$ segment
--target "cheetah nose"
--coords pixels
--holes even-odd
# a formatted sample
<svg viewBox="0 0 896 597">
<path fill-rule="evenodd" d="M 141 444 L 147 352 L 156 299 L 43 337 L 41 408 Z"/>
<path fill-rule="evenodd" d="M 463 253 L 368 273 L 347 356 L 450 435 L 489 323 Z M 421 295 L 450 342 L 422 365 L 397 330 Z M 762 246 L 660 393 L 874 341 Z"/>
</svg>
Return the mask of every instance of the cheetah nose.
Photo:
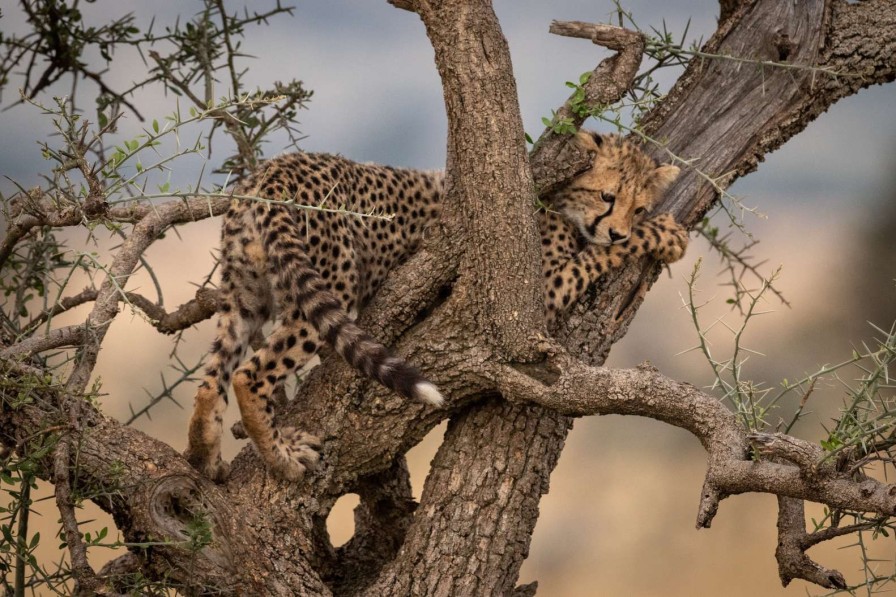
<svg viewBox="0 0 896 597">
<path fill-rule="evenodd" d="M 619 233 L 613 229 L 609 229 L 609 236 L 612 243 L 617 243 L 626 240 L 628 237 L 628 235 L 624 235 Z"/>
</svg>

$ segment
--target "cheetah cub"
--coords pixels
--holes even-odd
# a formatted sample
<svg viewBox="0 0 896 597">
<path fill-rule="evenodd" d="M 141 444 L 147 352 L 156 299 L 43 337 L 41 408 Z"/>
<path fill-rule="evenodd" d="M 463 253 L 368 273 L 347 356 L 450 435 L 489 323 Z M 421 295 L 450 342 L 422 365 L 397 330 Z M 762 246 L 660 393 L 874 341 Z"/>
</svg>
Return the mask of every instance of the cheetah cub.
<svg viewBox="0 0 896 597">
<path fill-rule="evenodd" d="M 293 428 L 273 427 L 273 393 L 288 375 L 305 365 L 325 342 L 354 367 L 401 395 L 439 407 L 444 402 L 440 392 L 411 365 L 397 357 L 355 324 L 353 315 L 375 294 L 389 272 L 419 248 L 426 227 L 439 218 L 443 189 L 443 174 L 356 163 L 335 155 L 295 153 L 271 159 L 235 188 L 234 195 L 258 200 L 235 199 L 224 217 L 222 236 L 222 280 L 217 332 L 190 424 L 187 457 L 191 464 L 215 480 L 224 480 L 229 468 L 220 455 L 223 412 L 227 404 L 227 385 L 233 384 L 244 428 L 268 468 L 283 479 L 296 480 L 319 460 L 320 440 Z M 594 155 L 593 167 L 545 200 L 550 209 L 538 214 L 543 248 L 547 316 L 550 324 L 607 270 L 620 266 L 624 259 L 649 255 L 669 263 L 681 257 L 687 244 L 687 232 L 667 214 L 645 219 L 654 202 L 679 174 L 676 166 L 660 165 L 622 137 L 582 131 L 574 141 Z M 345 206 L 347 212 L 368 213 L 374 210 L 395 215 L 390 221 L 331 212 L 300 210 L 286 202 L 317 206 L 326 200 L 326 205 Z M 271 318 L 278 323 L 261 348 L 244 361 L 251 337 Z"/>
</svg>

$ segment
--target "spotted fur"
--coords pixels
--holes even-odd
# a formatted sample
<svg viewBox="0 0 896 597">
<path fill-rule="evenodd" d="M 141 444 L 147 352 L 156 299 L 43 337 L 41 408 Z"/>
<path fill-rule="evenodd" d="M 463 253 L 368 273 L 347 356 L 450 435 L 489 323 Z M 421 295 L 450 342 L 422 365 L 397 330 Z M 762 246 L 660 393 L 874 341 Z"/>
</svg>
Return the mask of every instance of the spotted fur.
<svg viewBox="0 0 896 597">
<path fill-rule="evenodd" d="M 234 196 L 260 198 L 256 200 L 235 199 L 224 219 L 222 235 L 222 278 L 218 330 L 190 424 L 187 456 L 191 463 L 217 481 L 227 476 L 227 466 L 220 457 L 223 412 L 227 403 L 227 387 L 232 381 L 245 430 L 271 471 L 293 481 L 319 461 L 319 439 L 291 428 L 274 428 L 272 395 L 288 375 L 305 365 L 324 343 L 332 347 L 351 365 L 402 395 L 439 407 L 443 396 L 413 366 L 395 356 L 355 324 L 352 315 L 370 299 L 393 268 L 418 249 L 427 226 L 439 218 L 443 186 L 443 174 L 356 163 L 335 155 L 296 153 L 273 158 L 234 190 Z M 680 258 L 688 240 L 685 232 L 668 214 L 644 221 L 644 215 L 679 172 L 674 166 L 660 166 L 623 138 L 581 132 L 575 140 L 594 155 L 594 167 L 547 200 L 552 209 L 540 214 L 548 319 L 552 320 L 608 269 L 619 266 L 626 257 L 649 254 L 668 262 Z M 285 202 L 342 207 L 352 213 L 387 212 L 395 215 L 391 221 L 325 211 L 299 210 Z M 244 362 L 250 339 L 272 317 L 279 321 L 260 349 Z"/>
</svg>

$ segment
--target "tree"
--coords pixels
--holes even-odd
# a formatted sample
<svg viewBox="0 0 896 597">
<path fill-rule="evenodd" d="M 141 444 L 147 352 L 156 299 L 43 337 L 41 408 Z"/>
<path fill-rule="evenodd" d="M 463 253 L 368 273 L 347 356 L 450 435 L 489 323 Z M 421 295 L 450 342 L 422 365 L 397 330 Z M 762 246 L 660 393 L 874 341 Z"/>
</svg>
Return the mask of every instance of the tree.
<svg viewBox="0 0 896 597">
<path fill-rule="evenodd" d="M 4 369 L 0 423 L 7 482 L 20 482 L 16 523 L 25 519 L 28 488 L 35 476 L 53 481 L 77 592 L 117 592 L 162 581 L 187 592 L 234 592 L 244 594 L 534 594 L 535 586 L 515 587 L 537 516 L 537 506 L 574 417 L 611 413 L 647 416 L 688 430 L 699 438 L 710 456 L 696 524 L 709 527 L 724 497 L 754 490 L 778 495 L 780 540 L 776 554 L 783 583 L 799 577 L 829 588 L 843 588 L 843 576 L 808 559 L 806 549 L 829 538 L 872 528 L 886 533 L 896 509 L 896 488 L 863 472 L 870 461 L 889 461 L 893 413 L 868 419 L 866 405 L 875 400 L 896 347 L 892 330 L 873 353 L 875 367 L 823 447 L 768 429 L 756 411 L 732 413 L 718 399 L 646 366 L 624 371 L 600 367 L 612 344 L 622 337 L 658 271 L 655 263 L 636 263 L 613 275 L 555 330 L 545 330 L 537 235 L 530 205 L 586 166 L 587 157 L 568 153 L 564 137 L 591 115 L 609 117 L 609 107 L 629 92 L 647 109 L 630 130 L 658 156 L 688 166 L 659 209 L 694 227 L 731 184 L 838 99 L 896 77 L 896 5 L 890 0 L 781 3 L 768 0 L 722 2 L 718 31 L 697 51 L 619 27 L 556 22 L 553 32 L 590 39 L 617 52 L 580 81 L 527 155 L 507 47 L 488 1 L 393 1 L 394 5 L 418 12 L 434 48 L 449 120 L 446 209 L 439 232 L 425 248 L 395 273 L 360 318 L 363 325 L 418 366 L 451 397 L 449 408 L 436 413 L 402 402 L 334 358 L 312 371 L 282 416 L 326 438 L 324 468 L 295 487 L 272 481 L 250 449 L 235 459 L 230 480 L 219 486 L 200 476 L 169 446 L 105 417 L 90 401 L 89 379 L 106 331 L 124 301 L 145 312 L 161 332 L 174 332 L 212 315 L 215 292 L 203 287 L 194 300 L 172 312 L 125 288 L 144 252 L 164 231 L 222 212 L 227 193 L 183 192 L 157 205 L 120 167 L 170 129 L 152 124 L 145 137 L 108 150 L 65 102 L 55 109 L 65 148 L 46 152 L 60 167 L 45 188 L 23 191 L 8 207 L 8 228 L 0 249 L 7 289 L 42 288 L 55 269 L 71 268 L 53 231 L 70 226 L 106 226 L 126 237 L 108 268 L 93 267 L 101 284 L 31 315 L 25 292 L 7 315 L 0 353 Z M 286 99 L 276 105 L 269 94 L 241 95 L 235 36 L 239 27 L 265 16 L 228 17 L 222 3 L 209 1 L 196 23 L 171 33 L 182 53 L 147 53 L 154 66 L 150 82 L 161 82 L 194 104 L 191 114 L 171 117 L 174 128 L 206 118 L 234 137 L 239 152 L 223 166 L 239 174 L 254 165 L 263 133 L 287 121 L 306 95 L 298 82 L 272 90 Z M 59 21 L 72 25 L 67 35 L 37 36 L 49 46 L 12 46 L 51 57 L 50 67 L 26 90 L 39 93 L 42 81 L 68 74 L 101 80 L 80 61 L 78 44 L 102 42 L 77 29 L 62 3 L 47 1 L 32 20 L 57 33 Z M 96 573 L 84 555 L 96 538 L 81 535 L 73 508 L 78 499 L 92 499 L 112 514 L 133 551 Z M 418 506 L 411 498 L 404 453 L 447 416 L 450 422 Z M 645 50 L 659 60 L 694 58 L 668 95 L 654 105 L 648 79 L 636 74 Z M 331 547 L 323 521 L 335 501 L 348 491 L 360 495 L 354 538 L 338 550 Z M 116 91 L 104 83 L 99 125 L 110 132 L 133 90 Z M 41 325 L 54 314 L 85 301 L 93 304 L 85 324 L 45 329 Z M 107 30 L 106 46 L 155 42 L 122 23 Z M 826 503 L 831 512 L 822 529 L 806 533 L 803 501 Z M 217 103 L 209 90 L 217 68 L 233 84 L 230 100 Z M 76 348 L 68 368 L 54 369 L 45 352 Z M 124 180 L 141 201 L 122 206 L 109 202 Z M 17 573 L 29 546 L 9 529 L 4 539 L 18 548 Z M 736 374 L 729 393 L 741 395 L 736 360 L 727 365 Z M 194 81 L 207 83 L 206 94 L 194 92 Z"/>
</svg>

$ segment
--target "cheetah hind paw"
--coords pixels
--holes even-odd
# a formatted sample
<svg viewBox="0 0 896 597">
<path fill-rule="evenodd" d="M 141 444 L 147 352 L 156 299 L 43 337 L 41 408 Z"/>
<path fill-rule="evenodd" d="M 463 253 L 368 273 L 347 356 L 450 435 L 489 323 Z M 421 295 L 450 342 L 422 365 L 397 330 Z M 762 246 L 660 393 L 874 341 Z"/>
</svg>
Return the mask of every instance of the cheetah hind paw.
<svg viewBox="0 0 896 597">
<path fill-rule="evenodd" d="M 223 483 L 229 477 L 230 471 L 230 464 L 226 462 L 218 456 L 216 459 L 201 459 L 191 455 L 189 451 L 184 455 L 191 466 L 216 483 Z"/>
<path fill-rule="evenodd" d="M 315 436 L 290 427 L 278 428 L 272 448 L 272 457 L 268 462 L 268 468 L 278 477 L 288 481 L 297 481 L 302 478 L 306 470 L 313 470 L 317 465 L 320 459 L 321 441 Z"/>
<path fill-rule="evenodd" d="M 232 436 L 236 439 L 247 439 L 250 437 L 246 431 L 242 421 L 236 421 L 231 427 L 231 432 Z"/>
</svg>

